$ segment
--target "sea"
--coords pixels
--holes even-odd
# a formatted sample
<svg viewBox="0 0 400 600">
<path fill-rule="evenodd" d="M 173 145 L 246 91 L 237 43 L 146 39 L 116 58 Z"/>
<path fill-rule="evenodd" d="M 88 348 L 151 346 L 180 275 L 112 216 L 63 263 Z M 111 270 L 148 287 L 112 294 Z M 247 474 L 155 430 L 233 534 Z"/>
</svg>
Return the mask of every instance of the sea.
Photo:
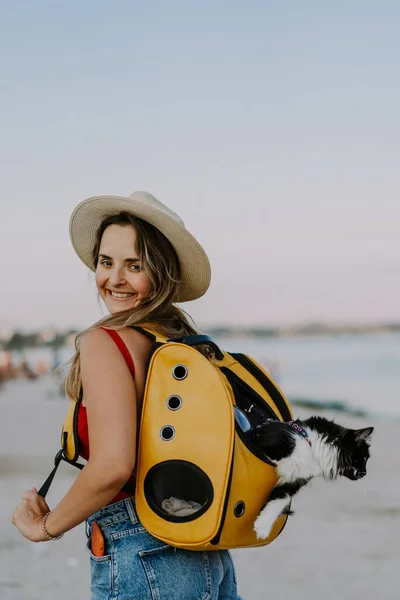
<svg viewBox="0 0 400 600">
<path fill-rule="evenodd" d="M 280 337 L 222 336 L 214 336 L 214 341 L 224 350 L 248 354 L 257 360 L 269 373 L 293 406 L 302 406 L 315 409 L 319 411 L 326 409 L 358 415 L 400 420 L 400 332 L 383 332 L 370 334 L 313 335 Z M 54 357 L 49 348 L 35 348 L 24 351 L 24 357 L 32 368 L 41 360 L 53 365 Z M 67 347 L 59 350 L 57 360 L 63 362 L 71 356 L 74 348 Z M 42 381 L 47 393 L 51 393 L 52 378 L 45 376 Z M 18 363 L 18 356 L 14 356 L 14 361 Z"/>
<path fill-rule="evenodd" d="M 230 338 L 215 339 L 225 350 L 249 354 L 267 369 L 284 394 L 293 405 L 300 405 L 321 410 L 327 409 L 361 415 L 400 420 L 400 334 L 396 332 L 370 334 L 312 335 L 294 337 Z"/>
</svg>

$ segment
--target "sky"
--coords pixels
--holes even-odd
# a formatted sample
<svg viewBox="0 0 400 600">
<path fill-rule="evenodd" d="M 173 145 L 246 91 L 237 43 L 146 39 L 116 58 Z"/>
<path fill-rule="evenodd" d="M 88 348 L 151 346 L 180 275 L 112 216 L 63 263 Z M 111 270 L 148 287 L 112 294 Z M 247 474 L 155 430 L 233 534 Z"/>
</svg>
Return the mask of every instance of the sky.
<svg viewBox="0 0 400 600">
<path fill-rule="evenodd" d="M 212 266 L 212 283 L 205 297 L 183 305 L 199 325 L 280 325 L 310 322 L 357 323 L 399 321 L 400 129 L 399 35 L 400 5 L 397 1 L 341 0 L 221 1 L 217 2 L 105 0 L 2 0 L 0 8 L 0 332 L 16 327 L 30 330 L 40 327 L 86 327 L 106 313 L 99 308 L 93 276 L 73 252 L 67 227 L 73 207 L 87 197 L 106 194 L 127 196 L 135 190 L 147 190 L 179 214 L 209 254 Z"/>
</svg>

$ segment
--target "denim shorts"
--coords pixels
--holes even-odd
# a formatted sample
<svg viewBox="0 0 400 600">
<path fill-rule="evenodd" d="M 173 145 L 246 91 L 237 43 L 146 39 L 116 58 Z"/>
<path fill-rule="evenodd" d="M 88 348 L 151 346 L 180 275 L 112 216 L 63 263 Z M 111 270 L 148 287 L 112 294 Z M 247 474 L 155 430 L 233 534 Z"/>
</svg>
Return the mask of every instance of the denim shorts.
<svg viewBox="0 0 400 600">
<path fill-rule="evenodd" d="M 86 525 L 87 545 L 90 554 L 91 572 L 91 600 L 239 600 L 233 563 L 229 551 L 215 551 L 205 552 L 181 550 L 168 545 L 149 534 L 137 518 L 133 497 L 112 504 L 97 512 L 89 518 Z M 91 533 L 91 525 L 95 520 L 98 524 L 104 537 L 105 545 L 105 556 L 96 557 L 90 552 Z"/>
</svg>

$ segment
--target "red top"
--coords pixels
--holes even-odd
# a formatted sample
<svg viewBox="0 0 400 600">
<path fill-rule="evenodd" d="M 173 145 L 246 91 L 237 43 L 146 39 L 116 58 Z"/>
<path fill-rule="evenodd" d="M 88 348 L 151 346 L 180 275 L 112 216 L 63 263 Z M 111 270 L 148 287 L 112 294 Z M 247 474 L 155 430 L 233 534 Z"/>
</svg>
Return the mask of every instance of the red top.
<svg viewBox="0 0 400 600">
<path fill-rule="evenodd" d="M 78 432 L 79 448 L 80 455 L 83 459 L 88 460 L 90 455 L 89 444 L 88 425 L 86 407 L 80 404 L 77 423 Z M 133 360 L 124 342 L 117 332 L 114 330 L 101 328 L 109 334 L 118 347 L 126 362 L 132 376 L 133 378 L 135 372 Z M 109 504 L 134 496 L 131 494 L 126 492 L 120 491 L 114 499 Z M 130 478 L 134 485 L 134 478 Z"/>
</svg>

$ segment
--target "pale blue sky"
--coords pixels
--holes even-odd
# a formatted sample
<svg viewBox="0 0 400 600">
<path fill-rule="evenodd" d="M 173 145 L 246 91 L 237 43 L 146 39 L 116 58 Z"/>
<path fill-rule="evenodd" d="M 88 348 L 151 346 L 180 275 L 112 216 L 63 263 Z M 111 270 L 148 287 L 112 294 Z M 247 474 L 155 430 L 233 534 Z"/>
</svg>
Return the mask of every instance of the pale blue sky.
<svg viewBox="0 0 400 600">
<path fill-rule="evenodd" d="M 68 235 L 69 214 L 79 201 L 96 194 L 128 195 L 137 188 L 149 191 L 178 212 L 209 253 L 213 269 L 213 283 L 205 298 L 185 306 L 201 325 L 221 323 L 276 324 L 320 320 L 333 322 L 399 320 L 400 128 L 399 33 L 400 5 L 397 1 L 339 0 L 217 2 L 68 0 L 2 0 L 0 8 L 0 127 L 1 203 L 0 220 L 1 281 L 0 331 L 9 326 L 87 326 L 101 315 L 91 277 L 72 251 Z"/>
</svg>

